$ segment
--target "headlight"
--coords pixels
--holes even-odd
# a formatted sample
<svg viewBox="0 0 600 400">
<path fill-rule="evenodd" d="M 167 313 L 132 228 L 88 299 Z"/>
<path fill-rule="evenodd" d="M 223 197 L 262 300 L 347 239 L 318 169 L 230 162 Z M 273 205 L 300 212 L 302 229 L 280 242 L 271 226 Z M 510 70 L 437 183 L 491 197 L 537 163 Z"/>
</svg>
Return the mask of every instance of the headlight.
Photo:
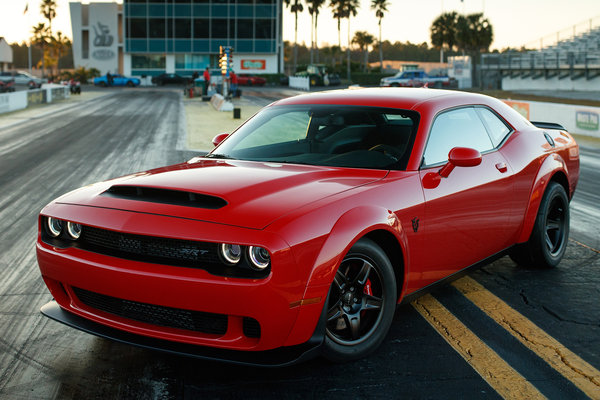
<svg viewBox="0 0 600 400">
<path fill-rule="evenodd" d="M 231 264 L 237 264 L 240 260 L 242 255 L 242 251 L 241 246 L 233 244 L 221 244 L 220 247 L 221 255 L 225 261 Z"/>
<path fill-rule="evenodd" d="M 248 256 L 251 262 L 251 266 L 257 270 L 262 270 L 268 267 L 270 262 L 270 257 L 269 252 L 265 249 L 261 247 L 253 246 L 249 246 L 248 251 Z"/>
<path fill-rule="evenodd" d="M 55 218 L 49 217 L 48 217 L 46 221 L 46 226 L 48 234 L 52 236 L 53 237 L 57 237 L 61 234 L 63 226 L 63 221 Z"/>
<path fill-rule="evenodd" d="M 79 238 L 81 234 L 82 228 L 80 224 L 74 223 L 69 221 L 68 223 L 67 221 L 67 232 L 71 238 L 75 240 Z"/>
</svg>

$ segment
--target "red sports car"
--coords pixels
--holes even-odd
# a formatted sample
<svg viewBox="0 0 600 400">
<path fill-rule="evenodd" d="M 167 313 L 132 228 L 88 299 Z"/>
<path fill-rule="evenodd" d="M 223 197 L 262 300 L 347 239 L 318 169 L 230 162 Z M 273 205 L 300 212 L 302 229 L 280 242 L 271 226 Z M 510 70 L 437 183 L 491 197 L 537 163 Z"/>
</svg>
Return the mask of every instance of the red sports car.
<svg viewBox="0 0 600 400">
<path fill-rule="evenodd" d="M 245 74 L 240 74 L 236 77 L 238 77 L 238 84 L 242 86 L 264 86 L 266 83 L 266 79 L 262 77 Z"/>
<path fill-rule="evenodd" d="M 523 266 L 547 268 L 557 266 L 566 250 L 569 228 L 569 206 L 579 175 L 578 145 L 560 125 L 530 122 L 499 100 L 481 95 L 430 89 L 377 88 L 323 92 L 280 100 L 263 109 L 230 135 L 217 135 L 213 152 L 185 163 L 139 173 L 81 188 L 50 203 L 40 212 L 37 256 L 42 276 L 55 300 L 41 308 L 48 317 L 94 334 L 137 345 L 176 353 L 243 363 L 282 365 L 320 354 L 336 362 L 357 359 L 377 349 L 391 326 L 396 304 L 418 296 L 426 288 L 465 269 L 507 254 Z"/>
</svg>

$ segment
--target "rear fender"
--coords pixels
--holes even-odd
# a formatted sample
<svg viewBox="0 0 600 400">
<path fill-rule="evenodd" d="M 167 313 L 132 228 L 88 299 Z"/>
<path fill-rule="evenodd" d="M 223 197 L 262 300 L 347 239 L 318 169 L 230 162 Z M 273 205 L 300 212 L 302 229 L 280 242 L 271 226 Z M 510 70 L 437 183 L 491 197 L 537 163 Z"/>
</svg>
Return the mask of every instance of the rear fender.
<svg viewBox="0 0 600 400">
<path fill-rule="evenodd" d="M 543 194 L 552 178 L 557 172 L 562 172 L 567 176 L 569 176 L 566 164 L 559 154 L 554 153 L 546 157 L 540 166 L 531 191 L 527 209 L 525 213 L 523 225 L 521 233 L 516 243 L 521 243 L 526 242 L 529 238 L 533 229 Z"/>
</svg>

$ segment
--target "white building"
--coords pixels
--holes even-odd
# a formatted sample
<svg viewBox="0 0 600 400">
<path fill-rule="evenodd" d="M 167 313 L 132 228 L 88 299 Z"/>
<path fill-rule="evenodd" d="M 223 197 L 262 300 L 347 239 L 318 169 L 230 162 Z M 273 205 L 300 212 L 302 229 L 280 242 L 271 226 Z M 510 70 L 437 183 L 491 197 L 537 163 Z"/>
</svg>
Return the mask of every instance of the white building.
<svg viewBox="0 0 600 400">
<path fill-rule="evenodd" d="M 4 71 L 8 69 L 8 65 L 13 63 L 13 50 L 3 37 L 0 37 L 0 71 Z"/>
</svg>

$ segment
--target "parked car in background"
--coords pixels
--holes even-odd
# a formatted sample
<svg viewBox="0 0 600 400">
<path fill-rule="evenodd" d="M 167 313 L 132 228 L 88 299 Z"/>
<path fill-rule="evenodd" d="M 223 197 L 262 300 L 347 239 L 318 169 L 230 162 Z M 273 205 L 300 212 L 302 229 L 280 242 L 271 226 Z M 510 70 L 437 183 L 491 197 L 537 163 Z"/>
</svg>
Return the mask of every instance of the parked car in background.
<svg viewBox="0 0 600 400">
<path fill-rule="evenodd" d="M 232 133 L 219 134 L 213 139 L 216 149 L 183 163 L 82 187 L 55 200 L 42 209 L 38 220 L 37 257 L 42 277 L 55 300 L 42 307 L 42 313 L 63 323 L 106 338 L 180 354 L 238 362 L 282 365 L 320 354 L 334 361 L 350 361 L 366 356 L 380 346 L 393 322 L 396 304 L 416 298 L 434 284 L 508 253 L 518 265 L 530 268 L 557 267 L 567 249 L 569 232 L 569 204 L 579 179 L 579 146 L 561 125 L 531 122 L 500 100 L 477 94 L 445 90 L 361 88 L 323 92 L 286 98 L 267 106 Z M 395 336 L 415 334 L 396 328 Z"/>
<path fill-rule="evenodd" d="M 152 83 L 160 86 L 168 84 L 178 84 L 185 85 L 191 83 L 192 77 L 183 76 L 173 73 L 164 73 L 160 75 L 151 78 Z"/>
<path fill-rule="evenodd" d="M 14 92 L 15 90 L 14 84 L 14 80 L 9 80 L 3 81 L 5 80 L 0 80 L 0 93 Z"/>
<path fill-rule="evenodd" d="M 111 74 L 112 82 L 113 83 L 109 84 L 107 75 L 102 76 L 94 78 L 93 83 L 97 86 L 107 87 L 108 86 L 123 86 L 134 87 L 139 86 L 141 82 L 140 79 L 131 77 L 126 77 L 122 75 L 118 74 Z"/>
<path fill-rule="evenodd" d="M 239 74 L 237 75 L 238 79 L 238 85 L 245 86 L 264 86 L 266 83 L 266 79 L 262 77 L 246 74 Z"/>
<path fill-rule="evenodd" d="M 402 71 L 391 77 L 382 78 L 380 82 L 380 86 L 387 87 L 422 87 L 426 86 L 432 88 L 446 88 L 457 87 L 456 82 L 453 78 L 451 78 L 446 75 L 430 76 L 423 70 L 409 70 L 405 71 Z"/>
<path fill-rule="evenodd" d="M 0 80 L 5 81 L 14 81 L 15 84 L 20 85 L 27 85 L 31 89 L 40 88 L 42 84 L 46 82 L 46 80 L 36 77 L 32 75 L 27 72 L 21 71 L 15 72 L 4 72 L 0 73 Z"/>
</svg>

